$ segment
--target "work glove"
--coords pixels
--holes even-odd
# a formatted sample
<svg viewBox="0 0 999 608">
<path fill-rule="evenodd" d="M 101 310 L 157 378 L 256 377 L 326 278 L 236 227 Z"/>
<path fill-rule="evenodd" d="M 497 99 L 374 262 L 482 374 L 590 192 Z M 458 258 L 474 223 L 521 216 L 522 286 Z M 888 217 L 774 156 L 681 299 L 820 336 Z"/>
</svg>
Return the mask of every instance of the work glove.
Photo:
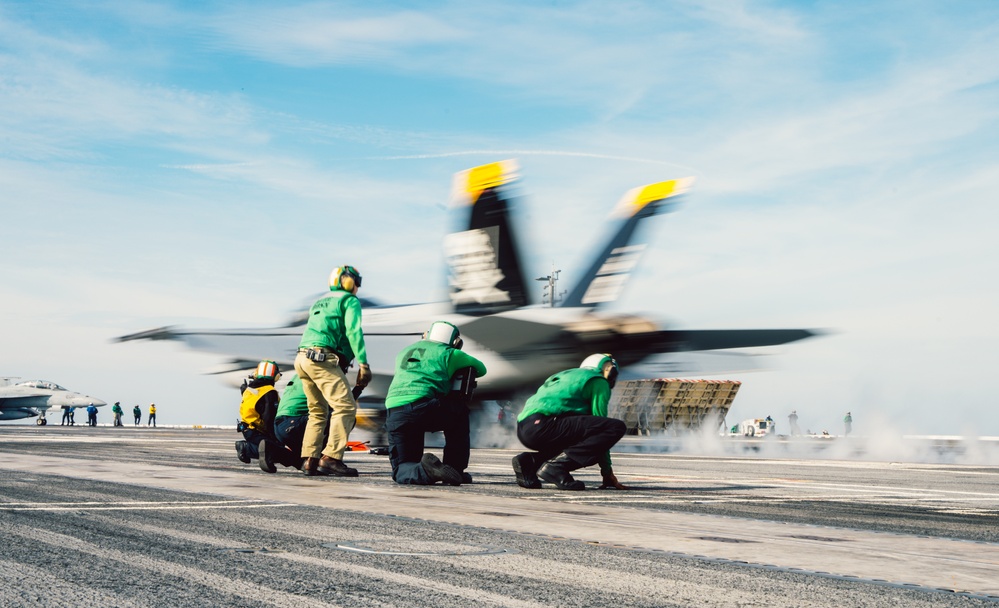
<svg viewBox="0 0 999 608">
<path fill-rule="evenodd" d="M 361 363 L 359 367 L 355 384 L 356 387 L 364 388 L 370 383 L 372 376 L 369 365 Z"/>
<path fill-rule="evenodd" d="M 620 483 L 612 471 L 602 472 L 603 484 L 597 489 L 602 489 L 613 488 L 619 490 L 628 490 L 629 488 Z"/>
</svg>

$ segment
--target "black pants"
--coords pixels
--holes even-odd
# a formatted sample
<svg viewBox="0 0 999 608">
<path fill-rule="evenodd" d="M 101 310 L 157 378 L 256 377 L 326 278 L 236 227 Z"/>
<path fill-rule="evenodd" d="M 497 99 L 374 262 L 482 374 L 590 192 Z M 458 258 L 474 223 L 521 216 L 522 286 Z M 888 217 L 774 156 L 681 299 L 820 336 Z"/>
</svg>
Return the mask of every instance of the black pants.
<svg viewBox="0 0 999 608">
<path fill-rule="evenodd" d="M 259 458 L 258 444 L 262 441 L 272 439 L 263 433 L 251 428 L 247 428 L 241 433 L 248 445 L 247 451 L 250 457 L 253 459 Z"/>
<path fill-rule="evenodd" d="M 389 452 L 394 480 L 400 483 L 432 483 L 423 471 L 420 462 L 424 452 L 424 436 L 426 432 L 443 431 L 445 439 L 443 463 L 451 466 L 461 473 L 467 468 L 470 456 L 469 413 L 467 406 L 447 400 L 430 399 L 388 409 L 386 427 L 389 443 Z"/>
<path fill-rule="evenodd" d="M 259 445 L 261 441 L 266 441 L 268 454 L 270 458 L 273 462 L 287 466 L 295 466 L 300 460 L 300 449 L 294 452 L 290 450 L 283 444 L 274 437 L 252 428 L 248 428 L 241 433 L 248 445 L 247 452 L 252 459 L 259 459 Z"/>
<path fill-rule="evenodd" d="M 564 452 L 570 458 L 583 468 L 597 463 L 603 455 L 623 437 L 627 428 L 624 422 L 616 419 L 587 415 L 569 415 L 549 416 L 535 414 L 518 423 L 518 439 L 527 447 L 538 452 L 537 461 L 544 462 Z"/>
</svg>

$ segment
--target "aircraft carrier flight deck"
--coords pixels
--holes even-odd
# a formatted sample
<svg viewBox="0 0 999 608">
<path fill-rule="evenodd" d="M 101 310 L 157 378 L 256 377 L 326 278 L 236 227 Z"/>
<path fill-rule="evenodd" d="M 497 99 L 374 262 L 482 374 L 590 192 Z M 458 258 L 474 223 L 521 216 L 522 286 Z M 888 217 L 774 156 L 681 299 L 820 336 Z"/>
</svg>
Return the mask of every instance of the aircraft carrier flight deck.
<svg viewBox="0 0 999 608">
<path fill-rule="evenodd" d="M 999 606 L 999 467 L 799 458 L 760 458 L 613 452 L 616 473 L 630 491 L 600 490 L 597 467 L 577 472 L 587 491 L 527 490 L 516 486 L 510 464 L 514 449 L 473 449 L 469 470 L 475 483 L 458 487 L 400 486 L 391 481 L 387 456 L 349 452 L 344 461 L 360 470 L 359 478 L 309 478 L 290 468 L 270 474 L 236 460 L 234 430 L 176 428 L 48 427 L 0 425 L 0 602 L 5 606 L 513 606 Z"/>
</svg>

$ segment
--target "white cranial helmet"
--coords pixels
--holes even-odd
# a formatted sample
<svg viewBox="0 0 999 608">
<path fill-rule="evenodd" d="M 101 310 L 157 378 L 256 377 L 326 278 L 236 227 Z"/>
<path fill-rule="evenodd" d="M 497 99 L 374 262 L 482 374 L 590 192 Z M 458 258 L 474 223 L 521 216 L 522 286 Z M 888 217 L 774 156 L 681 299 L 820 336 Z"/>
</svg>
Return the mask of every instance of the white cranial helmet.
<svg viewBox="0 0 999 608">
<path fill-rule="evenodd" d="M 454 325 L 445 321 L 435 321 L 424 335 L 425 340 L 434 341 L 454 347 L 457 347 L 461 340 L 458 328 Z"/>
</svg>

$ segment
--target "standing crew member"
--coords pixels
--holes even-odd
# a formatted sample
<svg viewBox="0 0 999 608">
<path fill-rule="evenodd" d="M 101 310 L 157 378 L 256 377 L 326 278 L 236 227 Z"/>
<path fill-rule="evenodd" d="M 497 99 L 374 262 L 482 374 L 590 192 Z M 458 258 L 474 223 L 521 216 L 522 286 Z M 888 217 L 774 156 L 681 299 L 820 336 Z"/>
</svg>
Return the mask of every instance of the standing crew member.
<svg viewBox="0 0 999 608">
<path fill-rule="evenodd" d="M 295 366 L 308 402 L 309 419 L 302 445 L 303 471 L 306 475 L 331 475 L 349 477 L 357 476 L 357 470 L 345 465 L 342 460 L 350 433 L 354 427 L 357 406 L 346 377 L 346 369 L 356 355 L 359 365 L 355 386 L 363 388 L 370 382 L 371 378 L 361 326 L 361 306 L 356 294 L 363 280 L 360 274 L 353 266 L 340 266 L 331 273 L 329 281 L 330 294 L 320 299 L 312 306 L 295 361 Z M 323 449 L 323 436 L 329 422 L 329 437 Z"/>
<path fill-rule="evenodd" d="M 139 425 L 141 421 L 141 408 L 136 404 L 133 409 L 134 423 L 135 427 Z"/>
<path fill-rule="evenodd" d="M 453 485 L 471 482 L 471 476 L 463 472 L 468 467 L 470 448 L 468 403 L 463 398 L 449 397 L 455 373 L 471 367 L 478 378 L 484 376 L 487 370 L 481 361 L 461 351 L 462 341 L 457 327 L 448 322 L 436 321 L 424 335 L 423 339 L 406 348 L 397 357 L 395 373 L 386 397 L 386 425 L 393 479 L 400 484 L 430 485 L 438 481 Z M 443 431 L 445 437 L 444 462 L 432 453 L 424 453 L 424 433 Z"/>
<path fill-rule="evenodd" d="M 154 403 L 151 403 L 149 407 L 149 412 L 147 420 L 147 426 L 151 425 L 156 428 L 156 408 Z"/>
<path fill-rule="evenodd" d="M 791 414 L 788 417 L 789 421 L 790 433 L 792 436 L 796 436 L 800 435 L 800 429 L 797 422 L 799 416 L 796 414 L 796 410 L 792 410 Z"/>
<path fill-rule="evenodd" d="M 91 403 L 87 408 L 88 418 L 88 425 L 93 426 L 97 426 L 97 415 L 98 411 L 96 406 Z"/>
<path fill-rule="evenodd" d="M 570 472 L 599 462 L 603 480 L 601 488 L 610 487 L 623 490 L 628 488 L 619 483 L 612 470 L 609 449 L 619 441 L 627 430 L 624 421 L 607 418 L 607 407 L 618 373 L 617 362 L 609 354 L 595 354 L 586 358 L 579 367 L 551 375 L 526 404 L 518 419 L 518 438 L 527 447 L 537 452 L 522 453 L 514 457 L 512 462 L 518 485 L 525 488 L 536 489 L 542 487 L 538 477 L 555 485 L 562 490 L 585 490 L 583 482 L 574 480 Z"/>
<path fill-rule="evenodd" d="M 123 411 L 120 405 L 120 402 L 115 402 L 112 408 L 113 416 L 114 414 L 113 422 L 113 426 L 123 426 L 121 418 L 123 413 Z"/>
<path fill-rule="evenodd" d="M 236 441 L 236 448 L 239 459 L 244 462 L 258 457 L 260 468 L 266 472 L 276 473 L 275 462 L 287 466 L 298 467 L 300 462 L 298 456 L 277 442 L 274 436 L 273 426 L 280 399 L 274 385 L 279 379 L 281 374 L 275 362 L 265 359 L 259 363 L 251 380 L 242 395 L 240 407 L 240 420 L 236 429 L 243 434 L 244 441 Z"/>
<path fill-rule="evenodd" d="M 62 418 L 61 425 L 67 425 L 70 420 L 70 406 L 62 406 L 63 412 Z"/>
</svg>

